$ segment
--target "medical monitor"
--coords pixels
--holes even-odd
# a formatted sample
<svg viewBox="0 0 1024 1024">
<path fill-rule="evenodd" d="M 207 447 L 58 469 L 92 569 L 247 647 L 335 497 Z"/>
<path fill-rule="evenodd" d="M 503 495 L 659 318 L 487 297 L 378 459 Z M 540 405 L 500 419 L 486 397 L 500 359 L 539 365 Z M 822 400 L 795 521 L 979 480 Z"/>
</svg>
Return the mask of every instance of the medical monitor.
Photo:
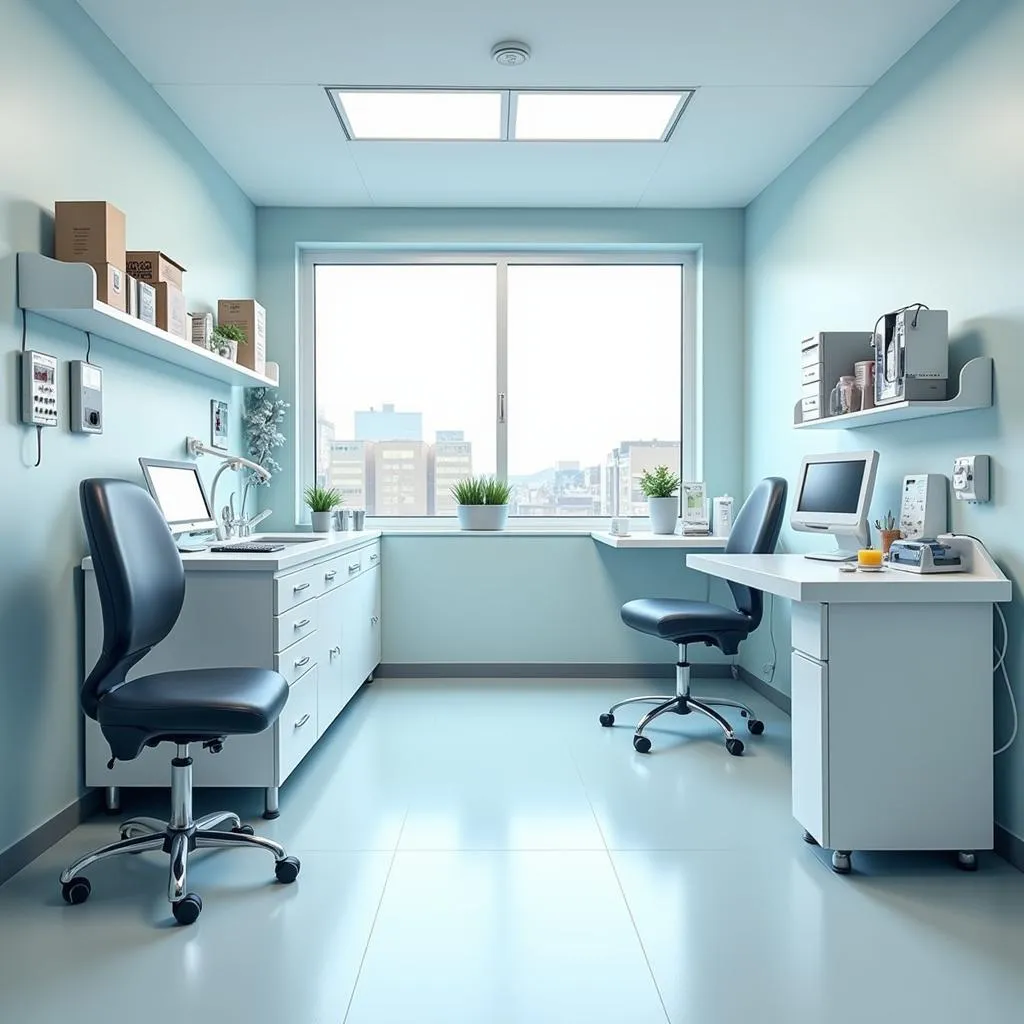
<svg viewBox="0 0 1024 1024">
<path fill-rule="evenodd" d="M 795 505 L 790 518 L 790 526 L 796 531 L 836 535 L 838 551 L 809 554 L 809 558 L 840 561 L 855 559 L 857 550 L 869 544 L 868 512 L 873 493 L 878 457 L 877 450 L 819 454 L 803 458 L 797 487 Z"/>
<path fill-rule="evenodd" d="M 195 463 L 140 458 L 139 462 L 149 491 L 164 515 L 170 529 L 173 534 L 216 530 L 216 521 L 204 486 Z"/>
</svg>

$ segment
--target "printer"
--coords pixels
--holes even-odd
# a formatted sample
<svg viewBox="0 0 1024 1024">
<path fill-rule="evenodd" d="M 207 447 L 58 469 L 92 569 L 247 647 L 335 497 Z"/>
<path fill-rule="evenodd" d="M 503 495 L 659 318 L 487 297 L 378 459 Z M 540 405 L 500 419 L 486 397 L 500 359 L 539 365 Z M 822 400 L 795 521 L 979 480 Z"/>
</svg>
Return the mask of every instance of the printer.
<svg viewBox="0 0 1024 1024">
<path fill-rule="evenodd" d="M 962 572 L 970 570 L 968 554 L 962 547 L 943 538 L 939 540 L 897 540 L 892 543 L 889 552 L 889 568 L 923 574 Z"/>
</svg>

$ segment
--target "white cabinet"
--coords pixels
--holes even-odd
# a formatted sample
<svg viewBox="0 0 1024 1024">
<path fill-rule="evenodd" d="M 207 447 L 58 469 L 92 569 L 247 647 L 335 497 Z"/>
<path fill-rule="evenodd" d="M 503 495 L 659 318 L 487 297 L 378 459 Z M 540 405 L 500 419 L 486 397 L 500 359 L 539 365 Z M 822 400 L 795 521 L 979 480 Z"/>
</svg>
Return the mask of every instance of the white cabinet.
<svg viewBox="0 0 1024 1024">
<path fill-rule="evenodd" d="M 320 667 L 317 698 L 318 718 L 318 733 L 322 734 L 344 707 L 352 692 L 345 692 L 343 673 L 343 659 L 345 624 L 345 595 L 349 585 L 336 588 L 318 598 L 320 623 L 319 655 Z"/>
<path fill-rule="evenodd" d="M 794 816 L 821 846 L 829 847 L 827 814 L 828 808 L 828 705 L 828 665 L 793 650 L 791 659 L 792 803 Z"/>
</svg>

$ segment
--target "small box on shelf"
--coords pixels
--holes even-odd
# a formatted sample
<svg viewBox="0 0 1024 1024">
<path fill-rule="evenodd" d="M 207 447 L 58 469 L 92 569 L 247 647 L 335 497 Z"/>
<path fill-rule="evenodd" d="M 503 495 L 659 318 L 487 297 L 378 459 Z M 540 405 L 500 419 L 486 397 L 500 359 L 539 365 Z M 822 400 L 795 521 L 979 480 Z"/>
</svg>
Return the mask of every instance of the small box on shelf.
<svg viewBox="0 0 1024 1024">
<path fill-rule="evenodd" d="M 148 282 L 154 285 L 165 282 L 173 285 L 180 290 L 184 289 L 183 276 L 186 270 L 179 263 L 159 251 L 127 251 L 127 271 L 139 280 Z"/>
<path fill-rule="evenodd" d="M 181 289 L 166 281 L 155 284 L 156 300 L 156 326 L 171 334 L 189 341 L 185 299 Z"/>
<path fill-rule="evenodd" d="M 96 267 L 109 264 L 119 269 L 122 273 L 126 271 L 126 215 L 111 203 L 102 201 L 57 201 L 55 205 L 55 255 L 59 261 L 88 263 Z"/>
<path fill-rule="evenodd" d="M 128 292 L 128 283 L 129 279 L 124 270 L 110 263 L 94 265 L 97 285 L 97 299 L 122 312 L 127 312 Z"/>
<path fill-rule="evenodd" d="M 204 349 L 210 349 L 210 339 L 213 328 L 213 314 L 209 312 L 189 313 L 190 325 L 190 335 L 192 343 Z"/>
<path fill-rule="evenodd" d="M 217 324 L 230 324 L 240 327 L 245 334 L 245 342 L 238 345 L 237 362 L 259 374 L 264 374 L 266 365 L 266 317 L 264 308 L 253 299 L 220 299 L 218 303 Z"/>
<path fill-rule="evenodd" d="M 141 281 L 136 281 L 136 288 L 138 297 L 137 308 L 137 317 L 145 323 L 156 326 L 157 308 L 156 288 L 147 282 Z"/>
</svg>

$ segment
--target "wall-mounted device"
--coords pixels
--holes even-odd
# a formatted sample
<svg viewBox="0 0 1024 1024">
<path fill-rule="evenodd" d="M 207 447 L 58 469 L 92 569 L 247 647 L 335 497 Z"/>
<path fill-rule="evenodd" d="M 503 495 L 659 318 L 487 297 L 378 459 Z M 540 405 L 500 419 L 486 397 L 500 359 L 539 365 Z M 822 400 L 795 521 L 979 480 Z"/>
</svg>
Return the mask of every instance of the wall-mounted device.
<svg viewBox="0 0 1024 1024">
<path fill-rule="evenodd" d="M 883 331 L 875 336 L 875 404 L 879 405 L 907 400 L 945 400 L 947 396 L 948 372 L 948 311 L 926 309 L 919 306 L 913 306 L 886 314 L 878 320 Z"/>
<path fill-rule="evenodd" d="M 990 495 L 990 457 L 986 454 L 957 457 L 954 461 L 952 484 L 954 496 L 959 500 L 971 502 L 988 502 Z"/>
<path fill-rule="evenodd" d="M 948 524 L 947 480 L 942 474 L 917 474 L 904 477 L 898 526 L 902 540 L 919 540 L 923 538 L 932 538 L 946 532 Z"/>
<path fill-rule="evenodd" d="M 37 351 L 29 350 L 22 353 L 22 421 L 27 424 L 38 426 L 58 426 L 58 400 L 57 361 L 56 357 Z"/>
<path fill-rule="evenodd" d="M 102 386 L 103 380 L 101 368 L 91 363 L 79 360 L 70 361 L 71 419 L 71 431 L 98 434 L 103 432 Z"/>
</svg>

